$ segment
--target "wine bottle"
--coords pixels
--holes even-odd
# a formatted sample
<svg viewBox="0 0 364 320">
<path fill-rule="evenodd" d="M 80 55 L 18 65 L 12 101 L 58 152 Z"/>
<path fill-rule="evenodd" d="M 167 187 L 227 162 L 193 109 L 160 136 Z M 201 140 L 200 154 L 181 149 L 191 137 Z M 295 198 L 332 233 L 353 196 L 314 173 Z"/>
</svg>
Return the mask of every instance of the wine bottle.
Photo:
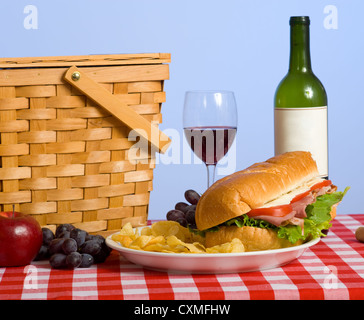
<svg viewBox="0 0 364 320">
<path fill-rule="evenodd" d="M 327 95 L 324 87 L 320 81 L 313 72 L 311 67 L 310 46 L 309 30 L 310 20 L 308 16 L 290 17 L 290 55 L 289 68 L 288 72 L 277 87 L 274 99 L 274 135 L 275 155 L 290 151 L 310 151 L 318 166 L 319 175 L 323 178 L 328 178 L 328 150 Z"/>
</svg>

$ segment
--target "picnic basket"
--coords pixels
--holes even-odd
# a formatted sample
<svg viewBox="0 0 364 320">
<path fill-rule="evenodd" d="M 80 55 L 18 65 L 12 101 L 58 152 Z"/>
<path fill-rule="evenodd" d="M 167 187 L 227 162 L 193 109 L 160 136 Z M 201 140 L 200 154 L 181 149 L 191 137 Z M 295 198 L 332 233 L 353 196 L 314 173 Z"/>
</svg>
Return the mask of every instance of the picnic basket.
<svg viewBox="0 0 364 320">
<path fill-rule="evenodd" d="M 161 105 L 165 100 L 164 83 L 169 77 L 170 54 L 165 53 L 139 54 L 96 55 L 28 58 L 0 58 L 0 211 L 19 211 L 33 216 L 40 224 L 54 230 L 58 224 L 70 223 L 91 233 L 107 234 L 119 229 L 128 221 L 134 226 L 145 225 L 148 217 L 149 196 L 152 187 L 155 152 L 163 152 L 171 142 L 157 127 L 162 120 Z M 148 148 L 134 149 L 137 143 Z"/>
</svg>

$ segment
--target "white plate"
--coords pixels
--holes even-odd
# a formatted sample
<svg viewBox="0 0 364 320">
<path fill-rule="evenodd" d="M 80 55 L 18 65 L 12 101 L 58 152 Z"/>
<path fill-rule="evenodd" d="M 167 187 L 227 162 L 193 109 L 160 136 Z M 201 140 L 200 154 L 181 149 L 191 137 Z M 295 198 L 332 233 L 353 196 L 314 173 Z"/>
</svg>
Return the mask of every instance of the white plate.
<svg viewBox="0 0 364 320">
<path fill-rule="evenodd" d="M 148 269 L 167 272 L 202 274 L 233 273 L 257 271 L 279 267 L 289 263 L 302 255 L 306 249 L 318 243 L 320 238 L 315 239 L 301 245 L 287 248 L 261 251 L 237 253 L 197 254 L 168 253 L 144 251 L 132 249 L 124 247 L 118 242 L 112 240 L 112 234 L 106 238 L 106 244 L 111 248 L 116 250 L 129 261 L 135 264 L 140 265 Z"/>
</svg>

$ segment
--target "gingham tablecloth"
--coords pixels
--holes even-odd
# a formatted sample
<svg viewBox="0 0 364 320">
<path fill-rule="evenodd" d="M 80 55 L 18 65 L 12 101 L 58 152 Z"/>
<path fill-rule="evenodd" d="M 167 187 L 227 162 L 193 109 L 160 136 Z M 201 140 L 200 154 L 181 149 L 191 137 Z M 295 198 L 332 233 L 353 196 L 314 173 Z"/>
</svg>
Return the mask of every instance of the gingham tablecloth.
<svg viewBox="0 0 364 320">
<path fill-rule="evenodd" d="M 50 269 L 48 261 L 35 262 L 28 266 L 24 267 L 0 268 L 0 300 L 61 299 L 95 299 L 152 300 L 208 300 L 265 299 L 289 300 L 296 299 L 364 299 L 364 244 L 357 241 L 354 234 L 357 227 L 364 225 L 364 214 L 354 214 L 352 215 L 338 215 L 327 237 L 323 239 L 316 245 L 308 249 L 300 258 L 285 266 L 265 271 L 244 273 L 200 275 L 185 275 L 151 271 L 127 261 L 114 250 L 105 263 L 93 266 L 87 269 L 63 270 Z"/>
</svg>

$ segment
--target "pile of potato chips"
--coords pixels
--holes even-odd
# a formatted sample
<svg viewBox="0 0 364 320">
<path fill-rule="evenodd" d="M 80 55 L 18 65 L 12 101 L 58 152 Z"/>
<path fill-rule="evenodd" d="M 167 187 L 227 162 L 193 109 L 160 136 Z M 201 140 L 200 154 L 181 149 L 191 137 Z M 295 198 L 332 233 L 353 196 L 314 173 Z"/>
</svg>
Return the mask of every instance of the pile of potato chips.
<svg viewBox="0 0 364 320">
<path fill-rule="evenodd" d="M 156 252 L 175 253 L 196 253 L 200 254 L 207 253 L 236 253 L 245 251 L 244 245 L 242 243 L 239 239 L 234 239 L 230 242 L 212 247 L 208 248 L 204 247 L 204 238 L 191 232 L 186 228 L 174 221 L 158 221 L 147 227 L 142 228 L 141 230 L 133 229 L 132 225 L 128 223 L 122 228 L 120 232 L 112 235 L 112 240 L 118 242 L 123 246 L 131 249 Z"/>
</svg>

